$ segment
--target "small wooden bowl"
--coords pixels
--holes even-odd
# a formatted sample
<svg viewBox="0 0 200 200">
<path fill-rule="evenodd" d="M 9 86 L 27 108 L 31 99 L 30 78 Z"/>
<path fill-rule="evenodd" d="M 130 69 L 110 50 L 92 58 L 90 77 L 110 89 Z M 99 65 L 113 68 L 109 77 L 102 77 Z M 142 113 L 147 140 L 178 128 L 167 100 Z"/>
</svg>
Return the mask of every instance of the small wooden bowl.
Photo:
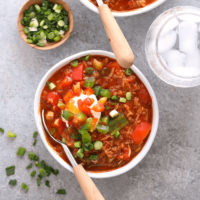
<svg viewBox="0 0 200 200">
<path fill-rule="evenodd" d="M 28 0 L 23 6 L 20 11 L 18 15 L 17 25 L 18 27 L 18 31 L 21 37 L 25 42 L 27 44 L 33 48 L 41 50 L 50 50 L 55 48 L 61 45 L 68 39 L 72 32 L 73 31 L 74 23 L 73 15 L 71 10 L 67 3 L 64 2 L 64 0 L 48 0 L 51 2 L 56 3 L 62 5 L 64 9 L 68 12 L 69 20 L 69 28 L 68 32 L 65 33 L 62 39 L 58 42 L 51 42 L 53 43 L 47 42 L 47 43 L 44 47 L 40 47 L 34 44 L 29 44 L 27 41 L 27 36 L 24 32 L 24 27 L 21 23 L 21 21 L 24 15 L 24 11 L 28 9 L 31 5 L 36 4 L 41 4 L 42 2 L 42 0 Z"/>
</svg>

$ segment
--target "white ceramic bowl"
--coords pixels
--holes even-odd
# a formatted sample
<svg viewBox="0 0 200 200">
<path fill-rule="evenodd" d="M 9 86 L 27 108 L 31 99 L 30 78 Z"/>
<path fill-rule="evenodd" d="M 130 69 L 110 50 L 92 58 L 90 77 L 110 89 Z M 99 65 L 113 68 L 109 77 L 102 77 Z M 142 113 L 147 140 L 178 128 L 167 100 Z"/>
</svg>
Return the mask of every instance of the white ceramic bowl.
<svg viewBox="0 0 200 200">
<path fill-rule="evenodd" d="M 130 11 L 114 11 L 112 12 L 115 17 L 126 17 L 130 16 L 137 15 L 147 12 L 157 7 L 165 2 L 167 0 L 157 0 L 157 1 L 142 8 L 137 9 Z M 98 13 L 98 10 L 96 6 L 88 0 L 81 0 L 79 1 L 87 7 L 94 12 Z"/>
<path fill-rule="evenodd" d="M 43 89 L 48 79 L 57 71 L 65 65 L 72 61 L 72 60 L 88 55 L 101 55 L 106 56 L 111 58 L 115 58 L 113 53 L 105 51 L 97 50 L 88 50 L 90 51 L 85 51 L 66 58 L 61 61 L 55 65 L 46 73 L 42 79 L 39 84 L 35 95 L 34 104 L 34 114 L 37 127 L 41 138 L 45 146 L 53 157 L 64 167 L 68 170 L 72 172 L 73 172 L 72 167 L 59 156 L 56 151 L 54 151 L 47 141 L 45 136 L 45 132 L 42 124 L 40 110 L 39 112 L 40 102 L 40 97 Z M 150 84 L 141 71 L 134 66 L 132 66 L 132 69 L 135 73 L 145 85 L 152 99 L 153 111 L 153 121 L 152 130 L 148 139 L 146 143 L 140 153 L 126 165 L 118 169 L 106 172 L 88 172 L 89 176 L 95 178 L 107 178 L 117 176 L 124 173 L 128 171 L 137 165 L 145 156 L 148 152 L 155 138 L 158 126 L 159 118 L 159 113 L 157 100 L 154 92 Z"/>
</svg>

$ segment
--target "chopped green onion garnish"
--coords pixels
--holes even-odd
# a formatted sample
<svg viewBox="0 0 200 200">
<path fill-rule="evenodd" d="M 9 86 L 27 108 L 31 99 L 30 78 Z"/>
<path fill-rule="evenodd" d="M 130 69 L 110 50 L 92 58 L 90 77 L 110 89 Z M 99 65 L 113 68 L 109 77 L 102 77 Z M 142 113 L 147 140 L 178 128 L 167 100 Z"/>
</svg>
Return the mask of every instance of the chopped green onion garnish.
<svg viewBox="0 0 200 200">
<path fill-rule="evenodd" d="M 90 56 L 91 55 L 87 55 L 87 56 L 81 58 L 82 60 L 87 61 L 89 60 Z"/>
<path fill-rule="evenodd" d="M 37 138 L 38 134 L 38 132 L 36 130 L 33 134 L 33 138 Z"/>
<path fill-rule="evenodd" d="M 31 169 L 33 165 L 31 162 L 26 168 L 27 169 Z"/>
<path fill-rule="evenodd" d="M 50 187 L 50 183 L 48 179 L 47 181 L 46 179 L 45 184 L 47 187 Z"/>
<path fill-rule="evenodd" d="M 24 191 L 28 191 L 29 187 L 24 183 L 23 184 L 22 182 L 21 187 Z"/>
<path fill-rule="evenodd" d="M 65 23 L 63 20 L 59 20 L 57 24 L 58 24 L 58 26 L 62 27 L 66 24 Z"/>
<path fill-rule="evenodd" d="M 110 119 L 109 126 L 109 130 L 111 133 L 112 135 L 113 131 L 119 130 L 124 127 L 128 124 L 128 120 L 126 118 L 124 114 L 119 114 L 119 116 L 111 120 Z"/>
<path fill-rule="evenodd" d="M 41 177 L 47 176 L 45 175 L 47 174 L 45 169 L 44 168 L 40 168 L 39 170 L 39 174 L 41 175 Z"/>
<path fill-rule="evenodd" d="M 17 181 L 18 180 L 14 179 L 9 181 L 9 185 L 13 186 L 17 185 Z"/>
<path fill-rule="evenodd" d="M 37 142 L 37 139 L 34 139 L 33 146 L 35 146 Z"/>
<path fill-rule="evenodd" d="M 57 190 L 56 194 L 65 195 L 66 194 L 66 190 L 64 189 L 60 189 L 58 190 Z"/>
<path fill-rule="evenodd" d="M 3 134 L 4 133 L 4 129 L 2 128 L 0 128 L 0 132 Z"/>
<path fill-rule="evenodd" d="M 15 166 L 13 165 L 14 166 L 10 166 L 5 169 L 6 171 L 6 175 L 9 176 L 16 174 L 15 173 Z"/>
<path fill-rule="evenodd" d="M 100 94 L 100 90 L 103 88 L 100 86 L 95 86 L 93 89 L 95 93 L 96 97 L 97 96 Z"/>
<path fill-rule="evenodd" d="M 111 97 L 111 93 L 109 89 L 101 89 L 100 91 L 100 95 L 104 97 L 110 98 Z"/>
<path fill-rule="evenodd" d="M 84 150 L 88 152 L 94 149 L 94 145 L 91 143 L 86 143 L 84 146 Z"/>
<path fill-rule="evenodd" d="M 110 135 L 114 135 L 115 138 L 118 138 L 120 134 L 121 133 L 117 130 L 111 133 L 113 134 Z"/>
<path fill-rule="evenodd" d="M 86 74 L 90 75 L 93 74 L 94 70 L 95 69 L 91 67 L 87 67 L 85 70 Z"/>
<path fill-rule="evenodd" d="M 82 141 L 85 145 L 87 143 L 91 143 L 91 135 L 87 132 L 89 131 L 84 131 L 81 136 L 82 137 Z"/>
<path fill-rule="evenodd" d="M 81 135 L 79 134 L 72 134 L 69 136 L 73 139 L 77 140 L 81 138 Z"/>
<path fill-rule="evenodd" d="M 65 110 L 62 112 L 62 117 L 66 120 L 70 120 L 73 116 L 74 114 L 72 112 Z"/>
<path fill-rule="evenodd" d="M 19 147 L 17 153 L 18 156 L 23 157 L 26 151 L 26 149 L 22 147 Z"/>
<path fill-rule="evenodd" d="M 28 152 L 28 156 L 30 160 L 34 161 L 38 161 L 39 159 L 39 157 L 33 152 Z"/>
<path fill-rule="evenodd" d="M 97 130 L 100 134 L 101 133 L 105 134 L 109 132 L 109 126 L 102 125 L 98 124 L 97 126 Z"/>
<path fill-rule="evenodd" d="M 62 139 L 62 143 L 66 144 L 66 140 L 63 136 Z"/>
<path fill-rule="evenodd" d="M 113 109 L 109 106 L 105 105 L 105 110 L 110 110 Z"/>
<path fill-rule="evenodd" d="M 125 73 L 128 77 L 129 76 L 133 74 L 133 72 L 129 67 L 128 69 L 126 69 Z"/>
<path fill-rule="evenodd" d="M 111 100 L 115 101 L 118 100 L 118 97 L 115 95 L 111 97 Z"/>
<path fill-rule="evenodd" d="M 89 158 L 91 160 L 98 160 L 98 155 L 90 155 Z"/>
<path fill-rule="evenodd" d="M 40 186 L 41 182 L 41 178 L 38 176 L 36 180 L 38 188 Z"/>
<path fill-rule="evenodd" d="M 94 149 L 97 150 L 101 150 L 103 146 L 103 143 L 100 141 L 95 141 L 94 145 Z"/>
<path fill-rule="evenodd" d="M 15 138 L 17 135 L 14 133 L 10 131 L 8 131 L 7 134 L 9 138 Z"/>
<path fill-rule="evenodd" d="M 75 60 L 73 61 L 69 64 L 73 67 L 78 67 L 79 63 L 78 60 Z"/>
<path fill-rule="evenodd" d="M 36 173 L 36 171 L 34 169 L 30 174 L 31 177 L 35 177 Z"/>
<path fill-rule="evenodd" d="M 105 116 L 101 118 L 101 122 L 105 124 L 106 125 L 108 125 L 109 121 L 109 116 Z"/>
<path fill-rule="evenodd" d="M 132 93 L 131 92 L 127 92 L 126 94 L 126 98 L 127 100 L 131 100 L 132 98 Z"/>
<path fill-rule="evenodd" d="M 95 78 L 93 77 L 87 77 L 89 78 L 85 79 L 84 83 L 84 87 L 87 88 L 92 88 L 94 86 L 95 82 Z"/>
<path fill-rule="evenodd" d="M 83 149 L 81 148 L 77 151 L 76 155 L 80 158 L 83 158 L 84 156 Z"/>
<path fill-rule="evenodd" d="M 52 90 L 56 88 L 56 85 L 53 83 L 48 81 L 47 84 L 50 90 Z"/>
<path fill-rule="evenodd" d="M 74 147 L 79 148 L 81 147 L 81 142 L 80 141 L 76 141 L 75 143 L 74 141 Z"/>
<path fill-rule="evenodd" d="M 124 103 L 126 103 L 126 98 L 120 97 L 119 102 Z"/>
</svg>

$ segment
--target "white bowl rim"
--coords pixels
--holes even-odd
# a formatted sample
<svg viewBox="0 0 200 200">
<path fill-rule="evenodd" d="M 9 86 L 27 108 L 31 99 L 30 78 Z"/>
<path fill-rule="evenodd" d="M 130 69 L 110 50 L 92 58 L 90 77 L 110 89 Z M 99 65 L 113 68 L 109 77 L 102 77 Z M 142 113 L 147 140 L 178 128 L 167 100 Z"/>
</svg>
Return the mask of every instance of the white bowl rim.
<svg viewBox="0 0 200 200">
<path fill-rule="evenodd" d="M 49 152 L 57 161 L 59 163 L 65 168 L 71 172 L 73 172 L 72 167 L 59 156 L 55 150 L 51 147 L 47 141 L 43 127 L 39 110 L 41 93 L 45 85 L 47 80 L 58 70 L 73 60 L 87 55 L 100 55 L 107 56 L 111 58 L 115 58 L 114 54 L 110 52 L 101 50 L 87 50 L 89 51 L 84 51 L 68 57 L 62 60 L 49 69 L 45 75 L 44 75 L 37 88 L 34 101 L 34 115 L 36 123 L 36 125 L 43 143 Z M 153 112 L 153 116 L 152 129 L 148 139 L 146 143 L 138 155 L 134 158 L 128 163 L 122 167 L 111 171 L 105 172 L 88 172 L 88 175 L 93 178 L 108 178 L 117 176 L 122 174 L 130 170 L 136 166 L 146 155 L 151 147 L 155 138 L 158 127 L 159 119 L 159 112 L 157 100 L 154 92 L 150 84 L 146 78 L 139 69 L 138 70 L 135 66 L 131 66 L 132 69 L 143 83 L 146 87 L 152 99 Z"/>
<path fill-rule="evenodd" d="M 165 2 L 167 0 L 158 0 L 146 6 L 145 7 L 130 11 L 118 11 L 120 12 L 115 11 L 111 12 L 113 13 L 113 16 L 118 17 L 125 17 L 137 15 L 148 12 L 149 11 L 159 6 Z M 91 10 L 96 13 L 98 13 L 98 11 L 97 7 L 88 0 L 80 0 L 80 2 Z"/>
</svg>

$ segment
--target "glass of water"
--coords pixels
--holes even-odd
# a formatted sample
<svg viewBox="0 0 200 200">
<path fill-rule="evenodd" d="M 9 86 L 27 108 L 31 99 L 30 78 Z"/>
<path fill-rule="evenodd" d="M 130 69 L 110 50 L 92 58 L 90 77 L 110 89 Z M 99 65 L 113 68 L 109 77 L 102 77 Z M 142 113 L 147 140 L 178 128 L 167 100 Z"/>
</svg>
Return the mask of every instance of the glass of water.
<svg viewBox="0 0 200 200">
<path fill-rule="evenodd" d="M 153 23 L 150 28 L 147 34 L 145 45 L 146 56 L 149 64 L 154 73 L 161 79 L 167 83 L 174 86 L 179 87 L 192 87 L 200 85 L 200 8 L 193 7 L 187 6 L 179 6 L 166 11 L 159 16 Z"/>
</svg>

